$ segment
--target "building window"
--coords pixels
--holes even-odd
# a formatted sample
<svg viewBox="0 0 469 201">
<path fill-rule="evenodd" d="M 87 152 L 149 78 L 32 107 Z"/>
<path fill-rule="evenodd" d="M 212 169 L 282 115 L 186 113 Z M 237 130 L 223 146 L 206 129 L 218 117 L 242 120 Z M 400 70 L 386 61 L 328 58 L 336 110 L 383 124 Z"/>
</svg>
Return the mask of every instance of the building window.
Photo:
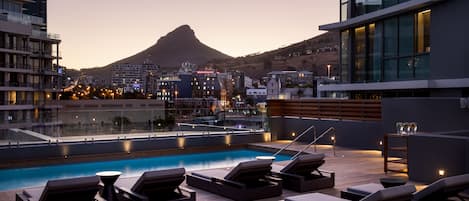
<svg viewBox="0 0 469 201">
<path fill-rule="evenodd" d="M 354 12 L 354 16 L 357 16 L 372 12 L 378 10 L 382 8 L 382 1 L 380 0 L 355 0 L 354 9 L 353 7 Z"/>
<path fill-rule="evenodd" d="M 350 55 L 349 46 L 350 42 L 349 31 L 347 30 L 341 32 L 341 78 L 343 82 L 349 82 L 349 53 Z"/>
<path fill-rule="evenodd" d="M 398 26 L 397 28 L 398 23 L 397 18 L 393 18 L 384 21 L 384 56 L 385 58 L 389 57 L 393 57 L 397 56 L 398 38 Z"/>
<path fill-rule="evenodd" d="M 368 47 L 369 45 L 368 52 L 368 63 L 367 61 L 368 69 L 367 80 L 373 81 L 378 82 L 376 81 L 381 81 L 381 70 L 382 52 L 381 54 L 382 48 L 382 36 L 383 38 L 382 29 L 382 23 L 379 22 L 375 24 L 375 23 L 368 25 Z"/>
<path fill-rule="evenodd" d="M 366 55 L 366 36 L 365 27 L 357 27 L 359 28 L 355 28 L 354 35 L 355 33 L 354 54 L 354 65 L 355 63 L 353 70 L 353 80 L 354 82 L 358 82 L 365 81 L 365 76 L 366 68 L 365 70 L 366 62 L 365 64 L 366 60 L 365 61 Z"/>
<path fill-rule="evenodd" d="M 344 21 L 348 19 L 348 4 L 349 6 L 348 0 L 341 0 L 340 11 L 340 21 Z"/>
<path fill-rule="evenodd" d="M 426 10 L 421 12 L 417 13 L 417 26 L 416 33 L 417 49 L 417 53 L 426 53 L 430 52 L 430 28 L 431 12 L 430 10 Z"/>
<path fill-rule="evenodd" d="M 383 0 L 383 7 L 386 7 L 384 8 L 389 7 L 397 4 L 400 2 L 397 0 Z"/>
<path fill-rule="evenodd" d="M 348 73 L 348 69 L 344 67 L 348 60 L 347 55 L 352 55 L 353 62 L 352 65 L 352 82 L 360 82 L 369 81 L 378 82 L 382 80 L 387 81 L 419 79 L 424 79 L 428 78 L 429 72 L 430 32 L 430 24 L 431 10 L 427 10 L 413 14 L 403 15 L 353 29 L 353 52 L 349 54 L 347 40 L 348 35 L 346 30 L 341 33 L 341 47 L 342 53 L 341 57 L 342 73 Z"/>
<path fill-rule="evenodd" d="M 414 46 L 414 15 L 404 15 L 399 17 L 399 56 L 401 57 L 405 56 L 409 56 L 413 54 Z"/>
</svg>

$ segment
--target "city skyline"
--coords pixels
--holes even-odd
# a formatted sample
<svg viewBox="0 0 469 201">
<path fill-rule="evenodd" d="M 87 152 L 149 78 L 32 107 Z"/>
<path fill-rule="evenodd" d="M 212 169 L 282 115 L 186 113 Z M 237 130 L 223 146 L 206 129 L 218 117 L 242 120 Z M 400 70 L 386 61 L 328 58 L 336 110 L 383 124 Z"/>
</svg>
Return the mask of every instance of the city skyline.
<svg viewBox="0 0 469 201">
<path fill-rule="evenodd" d="M 148 0 L 130 1 L 118 0 L 109 5 L 109 1 L 69 1 L 49 0 L 48 5 L 48 19 L 49 31 L 53 33 L 60 33 L 62 42 L 61 49 L 63 58 L 61 65 L 75 69 L 105 66 L 113 62 L 135 54 L 153 45 L 158 39 L 179 26 L 186 24 L 193 28 L 199 40 L 207 45 L 233 57 L 271 50 L 287 45 L 311 38 L 322 33 L 317 29 L 318 25 L 338 19 L 337 1 L 321 0 L 312 2 L 308 0 L 299 0 L 294 3 L 289 2 L 260 0 L 255 2 L 245 0 L 226 2 L 220 2 L 212 0 L 202 0 L 197 2 L 169 1 L 164 0 L 152 1 Z"/>
</svg>

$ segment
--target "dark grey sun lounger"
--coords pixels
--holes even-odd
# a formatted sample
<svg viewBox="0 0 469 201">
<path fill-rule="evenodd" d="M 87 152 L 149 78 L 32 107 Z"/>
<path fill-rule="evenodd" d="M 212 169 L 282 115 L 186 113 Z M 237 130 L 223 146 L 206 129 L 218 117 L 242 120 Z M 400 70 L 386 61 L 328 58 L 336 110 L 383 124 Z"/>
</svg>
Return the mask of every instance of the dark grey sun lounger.
<svg viewBox="0 0 469 201">
<path fill-rule="evenodd" d="M 187 184 L 194 187 L 238 201 L 254 200 L 279 196 L 282 194 L 282 188 L 281 179 L 270 177 L 272 160 L 256 160 L 254 161 L 241 162 L 237 166 L 230 170 L 226 169 L 206 170 L 191 172 L 193 173 L 187 176 Z"/>
<path fill-rule="evenodd" d="M 411 185 L 404 185 L 402 186 L 392 187 L 381 190 L 369 195 L 359 201 L 412 201 L 412 193 L 416 192 L 415 186 Z M 311 193 L 297 196 L 287 197 L 284 201 L 347 201 L 349 200 L 339 198 L 332 196 L 324 194 L 318 193 Z"/>
<path fill-rule="evenodd" d="M 443 178 L 431 184 L 425 188 L 418 192 L 414 194 L 414 199 L 412 200 L 419 201 L 435 201 L 446 200 L 451 197 L 458 197 L 458 194 L 468 189 L 469 189 L 469 174 L 461 175 Z M 463 200 L 465 199 L 460 199 Z"/>
<path fill-rule="evenodd" d="M 273 169 L 272 171 L 274 175 L 277 175 L 282 178 L 284 188 L 299 192 L 303 192 L 317 190 L 327 188 L 333 188 L 335 181 L 335 173 L 329 171 L 319 170 L 319 167 L 325 163 L 325 154 L 304 154 L 306 155 L 301 155 L 293 160 L 288 165 L 284 167 L 276 165 L 273 165 Z"/>
<path fill-rule="evenodd" d="M 16 194 L 16 200 L 19 201 L 94 201 L 98 191 L 99 191 L 99 177 L 95 176 L 89 177 L 83 177 L 77 178 L 56 180 L 52 180 L 48 181 L 45 187 L 39 188 L 35 188 L 27 189 L 20 193 Z"/>
<path fill-rule="evenodd" d="M 124 183 L 118 181 L 116 184 L 116 189 L 118 193 L 120 200 L 144 200 L 179 201 L 195 201 L 195 191 L 186 188 L 180 187 L 181 183 L 185 180 L 185 168 L 176 168 L 174 169 L 159 170 L 153 171 L 145 172 L 137 181 Z"/>
</svg>

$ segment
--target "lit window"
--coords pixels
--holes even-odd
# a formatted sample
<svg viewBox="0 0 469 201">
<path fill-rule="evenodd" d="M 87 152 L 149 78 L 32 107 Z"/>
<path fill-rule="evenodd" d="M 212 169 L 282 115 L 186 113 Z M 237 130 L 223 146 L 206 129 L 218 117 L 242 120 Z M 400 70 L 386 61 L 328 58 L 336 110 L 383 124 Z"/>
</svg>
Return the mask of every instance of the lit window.
<svg viewBox="0 0 469 201">
<path fill-rule="evenodd" d="M 431 10 L 426 10 L 421 12 L 417 13 L 417 28 L 416 26 L 417 32 L 416 38 L 417 42 L 417 53 L 426 53 L 430 52 L 430 26 L 431 14 Z"/>
</svg>

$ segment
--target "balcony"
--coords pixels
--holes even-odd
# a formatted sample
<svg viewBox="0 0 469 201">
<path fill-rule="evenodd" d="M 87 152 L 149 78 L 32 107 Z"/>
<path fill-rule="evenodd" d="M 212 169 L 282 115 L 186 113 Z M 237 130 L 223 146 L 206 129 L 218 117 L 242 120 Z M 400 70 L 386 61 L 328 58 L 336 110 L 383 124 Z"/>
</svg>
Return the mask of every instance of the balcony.
<svg viewBox="0 0 469 201">
<path fill-rule="evenodd" d="M 46 39 L 55 40 L 60 40 L 60 35 L 58 34 L 43 32 L 45 31 L 32 30 L 32 36 L 34 37 Z"/>
<path fill-rule="evenodd" d="M 0 20 L 7 21 L 24 24 L 25 25 L 37 24 L 38 25 L 45 25 L 44 19 L 43 18 L 29 15 L 26 15 L 21 13 L 17 13 L 10 11 L 2 9 L 0 9 Z"/>
<path fill-rule="evenodd" d="M 0 47 L 0 51 L 5 52 L 21 54 L 30 54 L 31 47 L 25 47 L 17 46 L 15 47 L 9 44 L 6 44 L 2 47 Z"/>
<path fill-rule="evenodd" d="M 15 69 L 28 70 L 32 70 L 31 66 L 28 64 L 18 64 L 4 63 L 0 63 L 0 68 L 6 68 Z"/>
</svg>

